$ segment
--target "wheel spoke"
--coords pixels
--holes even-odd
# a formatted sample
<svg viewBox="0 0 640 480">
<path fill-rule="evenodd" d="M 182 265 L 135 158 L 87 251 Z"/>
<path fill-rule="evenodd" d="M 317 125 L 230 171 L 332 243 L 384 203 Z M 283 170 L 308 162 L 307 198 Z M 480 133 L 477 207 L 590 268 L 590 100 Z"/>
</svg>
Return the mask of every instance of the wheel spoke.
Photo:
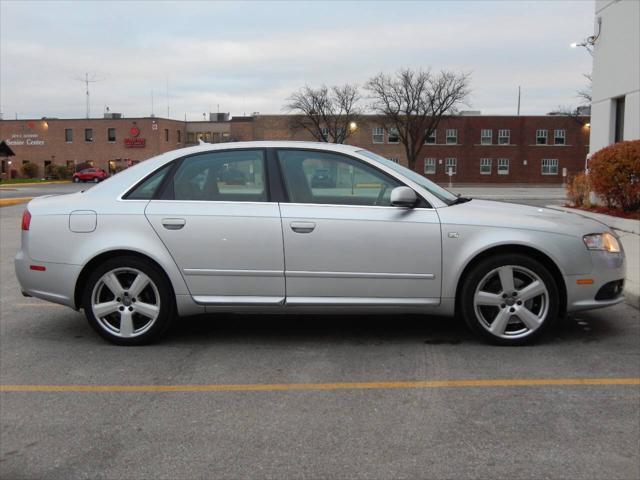
<svg viewBox="0 0 640 480">
<path fill-rule="evenodd" d="M 490 329 L 491 333 L 495 335 L 503 335 L 506 329 L 509 320 L 511 315 L 507 309 L 501 309 L 500 311 L 491 324 Z"/>
<path fill-rule="evenodd" d="M 136 277 L 132 283 L 128 290 L 130 296 L 135 298 L 140 295 L 140 294 L 146 287 L 149 283 L 150 279 L 144 273 L 140 272 Z"/>
<path fill-rule="evenodd" d="M 484 291 L 479 291 L 476 295 L 475 299 L 477 305 L 494 306 L 500 306 L 503 302 L 503 298 L 499 295 Z"/>
<path fill-rule="evenodd" d="M 137 313 L 139 313 L 151 319 L 155 319 L 158 314 L 159 310 L 158 306 L 147 303 L 141 302 L 136 302 L 134 309 Z"/>
<path fill-rule="evenodd" d="M 537 280 L 536 280 L 524 288 L 519 292 L 519 296 L 523 301 L 527 301 L 540 295 L 546 293 L 546 289 L 543 283 Z"/>
<path fill-rule="evenodd" d="M 97 318 L 101 318 L 117 311 L 120 303 L 114 300 L 112 301 L 104 302 L 93 305 L 92 309 L 94 314 Z"/>
<path fill-rule="evenodd" d="M 130 337 L 133 333 L 134 326 L 133 325 L 132 313 L 126 308 L 120 315 L 120 327 L 119 332 L 122 337 Z"/>
<path fill-rule="evenodd" d="M 541 319 L 535 314 L 523 306 L 516 311 L 515 314 L 525 325 L 525 326 L 531 330 L 535 330 L 539 327 L 541 323 Z"/>
<path fill-rule="evenodd" d="M 110 272 L 103 277 L 103 282 L 109 289 L 115 297 L 121 297 L 124 290 L 121 285 L 117 277 L 114 272 Z"/>
<path fill-rule="evenodd" d="M 514 274 L 512 266 L 504 266 L 499 269 L 498 272 L 503 292 L 507 293 L 511 293 L 515 290 L 514 281 Z"/>
</svg>

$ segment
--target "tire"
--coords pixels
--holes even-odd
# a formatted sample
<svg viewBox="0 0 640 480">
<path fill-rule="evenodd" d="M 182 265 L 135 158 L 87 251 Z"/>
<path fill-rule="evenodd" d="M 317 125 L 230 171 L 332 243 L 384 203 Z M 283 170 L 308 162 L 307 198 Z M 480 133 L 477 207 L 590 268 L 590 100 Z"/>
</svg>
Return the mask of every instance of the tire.
<svg viewBox="0 0 640 480">
<path fill-rule="evenodd" d="M 560 300 L 558 287 L 553 277 L 543 264 L 531 257 L 520 254 L 504 254 L 487 258 L 474 266 L 463 281 L 460 300 L 460 310 L 465 321 L 470 328 L 488 342 L 500 345 L 520 345 L 529 343 L 535 340 L 557 320 Z"/>
<path fill-rule="evenodd" d="M 100 181 L 98 177 L 94 177 L 93 182 L 94 183 L 98 183 Z"/>
<path fill-rule="evenodd" d="M 82 305 L 88 322 L 97 333 L 109 342 L 119 345 L 139 345 L 151 343 L 159 338 L 168 328 L 175 312 L 175 298 L 168 280 L 162 271 L 150 262 L 135 256 L 120 256 L 108 260 L 98 266 L 88 277 L 82 299 Z"/>
<path fill-rule="evenodd" d="M 73 180 L 74 183 L 79 183 L 80 181 L 79 177 L 74 177 Z"/>
</svg>

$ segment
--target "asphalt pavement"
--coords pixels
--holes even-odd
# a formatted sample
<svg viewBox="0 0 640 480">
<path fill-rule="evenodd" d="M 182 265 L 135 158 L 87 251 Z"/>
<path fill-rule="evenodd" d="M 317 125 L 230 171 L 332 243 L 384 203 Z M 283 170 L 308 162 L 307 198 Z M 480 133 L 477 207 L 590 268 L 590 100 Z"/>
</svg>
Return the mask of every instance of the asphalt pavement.
<svg viewBox="0 0 640 480">
<path fill-rule="evenodd" d="M 485 345 L 472 336 L 459 320 L 402 315 L 344 317 L 219 315 L 180 319 L 164 341 L 148 347 L 118 347 L 105 343 L 90 328 L 81 313 L 21 295 L 11 263 L 20 242 L 19 219 L 24 206 L 0 207 L 0 479 L 144 478 L 163 479 L 220 478 L 461 478 L 640 479 L 640 312 L 626 304 L 564 318 L 534 346 L 510 348 Z"/>
</svg>

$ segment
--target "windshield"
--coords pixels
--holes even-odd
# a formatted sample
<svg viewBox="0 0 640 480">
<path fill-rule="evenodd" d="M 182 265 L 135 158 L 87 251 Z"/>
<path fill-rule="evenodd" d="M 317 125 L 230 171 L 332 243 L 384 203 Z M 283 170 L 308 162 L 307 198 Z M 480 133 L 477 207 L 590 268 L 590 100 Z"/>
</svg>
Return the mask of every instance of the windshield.
<svg viewBox="0 0 640 480">
<path fill-rule="evenodd" d="M 376 161 L 390 168 L 396 172 L 401 174 L 427 190 L 439 199 L 446 203 L 447 205 L 451 205 L 457 201 L 458 197 L 452 193 L 417 173 L 397 163 L 391 161 L 381 156 L 366 150 L 359 150 L 355 153 L 358 153 Z"/>
</svg>

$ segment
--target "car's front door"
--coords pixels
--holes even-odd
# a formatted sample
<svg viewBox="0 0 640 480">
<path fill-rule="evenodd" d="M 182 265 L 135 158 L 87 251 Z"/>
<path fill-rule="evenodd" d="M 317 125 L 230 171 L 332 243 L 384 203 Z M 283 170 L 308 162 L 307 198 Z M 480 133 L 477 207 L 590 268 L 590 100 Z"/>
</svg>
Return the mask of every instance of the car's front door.
<svg viewBox="0 0 640 480">
<path fill-rule="evenodd" d="M 392 188 L 402 185 L 399 181 L 355 158 L 333 153 L 308 150 L 280 149 L 278 159 L 290 202 L 281 204 L 281 209 L 285 256 L 287 305 L 428 305 L 440 303 L 441 245 L 440 225 L 437 213 L 426 205 L 415 208 L 392 207 L 389 202 Z M 311 181 L 318 170 L 331 172 L 332 182 Z"/>
<path fill-rule="evenodd" d="M 150 201 L 145 212 L 154 229 L 168 248 L 182 272 L 192 295 L 198 303 L 213 305 L 254 304 L 282 304 L 285 296 L 283 245 L 280 215 L 277 202 L 270 202 L 268 196 L 264 149 L 209 152 L 184 158 L 173 175 L 165 185 L 161 198 Z"/>
</svg>

